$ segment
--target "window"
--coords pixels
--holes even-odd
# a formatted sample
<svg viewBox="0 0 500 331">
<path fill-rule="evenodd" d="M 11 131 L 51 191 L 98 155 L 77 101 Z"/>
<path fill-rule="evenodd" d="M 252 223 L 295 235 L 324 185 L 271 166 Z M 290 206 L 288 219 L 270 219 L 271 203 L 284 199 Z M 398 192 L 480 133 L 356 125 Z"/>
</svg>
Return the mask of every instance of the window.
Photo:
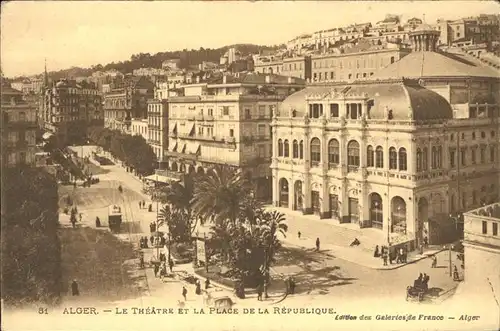
<svg viewBox="0 0 500 331">
<path fill-rule="evenodd" d="M 348 157 L 348 166 L 355 167 L 359 167 L 360 163 L 360 147 L 358 142 L 354 140 L 352 140 L 348 143 L 347 147 Z"/>
<path fill-rule="evenodd" d="M 490 162 L 494 162 L 495 160 L 495 146 L 490 146 Z"/>
<path fill-rule="evenodd" d="M 423 154 L 421 149 L 419 148 L 417 148 L 417 153 L 416 157 L 417 165 L 417 172 L 418 172 L 422 171 L 423 167 Z"/>
<path fill-rule="evenodd" d="M 475 140 L 476 139 L 476 135 L 475 132 L 472 132 L 472 140 Z"/>
<path fill-rule="evenodd" d="M 397 153 L 395 148 L 393 147 L 392 146 L 389 150 L 389 169 L 393 170 L 397 169 Z"/>
<path fill-rule="evenodd" d="M 20 112 L 19 115 L 19 121 L 23 122 L 26 121 L 26 116 L 25 112 Z"/>
<path fill-rule="evenodd" d="M 251 116 L 250 109 L 246 108 L 248 109 L 245 109 L 245 119 L 251 119 Z"/>
<path fill-rule="evenodd" d="M 223 115 L 225 116 L 229 115 L 229 107 L 227 106 L 223 106 Z"/>
<path fill-rule="evenodd" d="M 476 148 L 472 148 L 471 151 L 471 162 L 472 164 L 476 164 Z"/>
<path fill-rule="evenodd" d="M 450 140 L 453 141 L 454 139 L 454 134 L 451 134 L 450 136 Z"/>
<path fill-rule="evenodd" d="M 303 141 L 300 141 L 299 146 L 299 158 L 302 159 L 303 159 L 303 150 L 304 152 L 303 145 Z"/>
<path fill-rule="evenodd" d="M 213 116 L 213 109 L 208 109 L 208 114 L 209 116 Z"/>
<path fill-rule="evenodd" d="M 259 118 L 264 118 L 265 116 L 265 107 L 264 105 L 260 105 L 259 108 Z"/>
<path fill-rule="evenodd" d="M 461 165 L 464 166 L 466 165 L 466 148 L 461 148 Z"/>
<path fill-rule="evenodd" d="M 266 126 L 265 124 L 259 124 L 258 127 L 258 135 L 262 138 L 266 137 L 265 136 Z"/>
<path fill-rule="evenodd" d="M 498 234 L 498 223 L 494 222 L 492 222 L 492 235 L 497 236 Z"/>
<path fill-rule="evenodd" d="M 229 135 L 230 137 L 234 137 L 234 129 L 230 129 L 229 131 Z"/>
<path fill-rule="evenodd" d="M 283 142 L 280 138 L 278 141 L 278 156 L 281 157 L 283 156 Z"/>
<path fill-rule="evenodd" d="M 330 165 L 338 165 L 339 163 L 339 155 L 340 157 L 339 148 L 339 144 L 338 140 L 334 139 L 331 139 L 328 144 L 328 161 Z"/>
<path fill-rule="evenodd" d="M 487 234 L 487 221 L 482 221 L 482 234 Z"/>
<path fill-rule="evenodd" d="M 367 147 L 367 167 L 373 167 L 375 166 L 374 157 L 374 151 L 372 146 L 371 145 Z"/>
<path fill-rule="evenodd" d="M 330 104 L 330 117 L 334 118 L 338 118 L 339 116 L 339 105 L 337 104 Z"/>
<path fill-rule="evenodd" d="M 486 134 L 483 130 L 481 133 L 481 138 L 484 139 L 486 138 Z"/>
<path fill-rule="evenodd" d="M 321 144 L 319 139 L 317 138 L 313 138 L 311 141 L 310 145 L 310 149 L 311 165 L 318 165 L 321 160 Z"/>
<path fill-rule="evenodd" d="M 399 151 L 399 170 L 407 171 L 407 156 L 406 149 L 404 148 L 400 148 Z"/>
<path fill-rule="evenodd" d="M 290 141 L 286 140 L 284 142 L 284 157 L 289 157 L 289 142 Z"/>
<path fill-rule="evenodd" d="M 495 131 L 491 131 L 491 133 L 490 133 L 492 138 L 495 137 Z"/>
<path fill-rule="evenodd" d="M 299 151 L 298 144 L 297 140 L 295 140 L 293 141 L 292 156 L 294 158 L 298 158 L 299 156 Z"/>
<path fill-rule="evenodd" d="M 377 146 L 377 148 L 375 151 L 376 160 L 374 161 L 376 162 L 375 165 L 377 168 L 383 168 L 384 166 L 384 151 L 382 148 L 382 146 Z"/>
</svg>

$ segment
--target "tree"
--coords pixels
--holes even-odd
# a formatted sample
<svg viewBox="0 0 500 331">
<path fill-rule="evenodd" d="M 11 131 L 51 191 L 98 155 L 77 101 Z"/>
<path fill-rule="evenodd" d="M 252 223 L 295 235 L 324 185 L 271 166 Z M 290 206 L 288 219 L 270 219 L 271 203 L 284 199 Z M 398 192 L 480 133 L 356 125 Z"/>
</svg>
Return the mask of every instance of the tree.
<svg viewBox="0 0 500 331">
<path fill-rule="evenodd" d="M 242 211 L 245 210 L 245 203 L 249 201 L 249 196 L 251 193 L 249 182 L 237 171 L 226 165 L 216 166 L 212 171 L 208 171 L 207 174 L 199 179 L 195 188 L 193 199 L 193 209 L 195 214 L 207 220 L 213 220 L 216 222 L 227 222 L 234 223 L 242 217 Z"/>
<path fill-rule="evenodd" d="M 2 260 L 2 297 L 7 305 L 34 302 L 54 304 L 59 300 L 61 292 L 61 269 L 60 242 L 57 234 L 58 224 L 58 203 L 57 184 L 54 177 L 40 169 L 25 167 L 3 168 L 2 194 L 3 198 L 1 230 Z"/>
</svg>

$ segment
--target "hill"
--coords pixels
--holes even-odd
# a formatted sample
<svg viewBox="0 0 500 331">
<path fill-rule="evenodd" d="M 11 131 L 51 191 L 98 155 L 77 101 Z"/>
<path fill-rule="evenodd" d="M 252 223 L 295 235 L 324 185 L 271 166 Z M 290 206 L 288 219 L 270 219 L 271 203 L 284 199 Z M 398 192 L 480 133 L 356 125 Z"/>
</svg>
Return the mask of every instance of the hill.
<svg viewBox="0 0 500 331">
<path fill-rule="evenodd" d="M 57 80 L 63 78 L 67 78 L 83 76 L 89 76 L 96 71 L 103 71 L 115 69 L 125 74 L 130 73 L 135 69 L 143 67 L 149 67 L 160 68 L 163 61 L 170 59 L 180 59 L 180 68 L 187 68 L 193 65 L 197 65 L 205 61 L 219 63 L 220 58 L 228 49 L 233 47 L 239 50 L 243 55 L 254 54 L 267 50 L 276 50 L 285 46 L 283 45 L 269 46 L 265 46 L 250 44 L 236 44 L 214 49 L 200 47 L 198 50 L 189 50 L 185 49 L 181 51 L 160 52 L 153 55 L 149 53 L 141 53 L 132 55 L 130 60 L 109 63 L 104 65 L 99 64 L 95 65 L 90 68 L 84 68 L 74 67 L 49 73 L 52 79 Z"/>
</svg>

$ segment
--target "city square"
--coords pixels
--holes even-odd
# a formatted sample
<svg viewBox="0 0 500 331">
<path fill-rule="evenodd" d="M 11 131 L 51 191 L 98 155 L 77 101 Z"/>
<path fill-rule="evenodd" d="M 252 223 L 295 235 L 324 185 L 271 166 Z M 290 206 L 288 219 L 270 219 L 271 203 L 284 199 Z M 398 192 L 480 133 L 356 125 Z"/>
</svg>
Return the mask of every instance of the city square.
<svg viewBox="0 0 500 331">
<path fill-rule="evenodd" d="M 441 329 L 500 329 L 500 121 L 500 18 L 497 3 L 462 3 L 450 12 L 452 4 L 396 2 L 391 9 L 375 1 L 363 16 L 354 4 L 313 3 L 308 7 L 272 1 L 268 3 L 230 3 L 236 13 L 263 21 L 263 31 L 241 30 L 242 22 L 217 4 L 193 3 L 123 4 L 123 11 L 110 2 L 96 11 L 94 3 L 75 4 L 64 13 L 63 5 L 51 4 L 68 28 L 64 43 L 59 34 L 26 13 L 48 10 L 36 4 L 11 3 L 2 24 L 8 41 L 2 66 L 2 311 L 6 330 L 117 330 L 160 329 L 191 330 L 200 326 L 208 330 Z M 186 13 L 192 13 L 182 33 L 160 34 L 166 27 L 161 10 L 175 10 L 171 26 L 179 25 Z M 335 19 L 323 15 L 331 10 L 341 12 Z M 92 48 L 91 40 L 108 40 Z M 32 40 L 32 55 L 23 40 Z M 302 24 L 285 25 L 302 17 Z M 100 13 L 116 13 L 108 20 Z M 146 21 L 156 28 L 145 31 Z"/>
</svg>

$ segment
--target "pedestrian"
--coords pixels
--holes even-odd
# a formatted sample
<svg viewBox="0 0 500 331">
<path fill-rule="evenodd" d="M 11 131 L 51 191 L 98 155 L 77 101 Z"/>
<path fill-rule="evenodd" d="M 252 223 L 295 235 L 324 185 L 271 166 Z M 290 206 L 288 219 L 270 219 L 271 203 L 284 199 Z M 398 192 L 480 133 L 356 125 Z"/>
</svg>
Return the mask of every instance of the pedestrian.
<svg viewBox="0 0 500 331">
<path fill-rule="evenodd" d="M 299 230 L 298 235 L 298 239 L 302 238 L 301 237 L 301 233 Z"/>
<path fill-rule="evenodd" d="M 79 296 L 79 288 L 78 284 L 76 280 L 73 280 L 72 284 L 71 285 L 72 291 L 72 295 L 75 296 Z"/>
<path fill-rule="evenodd" d="M 454 265 L 453 278 L 454 281 L 458 281 L 459 279 L 459 275 L 458 270 L 456 266 L 457 265 Z"/>
<path fill-rule="evenodd" d="M 257 288 L 257 290 L 258 298 L 257 296 L 258 301 L 262 301 L 263 288 L 262 283 L 260 283 Z"/>
<path fill-rule="evenodd" d="M 294 294 L 295 293 L 295 289 L 296 285 L 295 281 L 293 277 L 290 277 L 290 284 L 289 282 L 290 288 L 290 294 Z"/>
<path fill-rule="evenodd" d="M 319 251 L 320 249 L 320 241 L 319 236 L 316 240 L 316 251 Z"/>
<path fill-rule="evenodd" d="M 141 269 L 145 268 L 144 258 L 144 254 L 142 253 L 141 252 L 140 259 L 140 267 Z"/>
<path fill-rule="evenodd" d="M 207 290 L 208 289 L 210 285 L 210 281 L 208 277 L 205 281 L 205 290 Z"/>
<path fill-rule="evenodd" d="M 155 279 L 158 275 L 159 269 L 159 265 L 160 264 L 156 263 L 154 265 L 154 271 Z"/>
<path fill-rule="evenodd" d="M 173 268 L 174 264 L 173 260 L 170 258 L 169 258 L 168 262 L 171 274 L 173 272 Z M 208 282 L 208 279 L 207 280 Z"/>
<path fill-rule="evenodd" d="M 183 286 L 182 293 L 182 295 L 184 299 L 184 301 L 187 301 L 187 288 L 186 290 L 185 286 Z"/>
<path fill-rule="evenodd" d="M 380 256 L 379 247 L 380 246 L 376 245 L 374 253 L 374 257 L 376 258 Z"/>
<path fill-rule="evenodd" d="M 96 222 L 95 220 L 96 226 L 96 227 L 100 227 L 101 225 L 101 223 L 99 217 L 96 217 Z"/>
<path fill-rule="evenodd" d="M 201 293 L 201 284 L 199 280 L 197 280 L 196 283 L 196 287 L 195 291 L 196 295 L 200 295 Z"/>
<path fill-rule="evenodd" d="M 428 247 L 428 238 L 426 235 L 423 240 L 424 242 L 424 246 L 427 247 Z"/>
<path fill-rule="evenodd" d="M 143 239 L 144 247 L 144 248 L 148 248 L 148 240 L 146 236 L 145 235 Z"/>
<path fill-rule="evenodd" d="M 388 263 L 388 256 L 387 251 L 384 251 L 383 255 L 382 253 L 383 265 L 386 266 L 388 265 L 387 261 Z"/>
<path fill-rule="evenodd" d="M 154 237 L 152 234 L 150 238 L 151 246 L 153 246 L 154 242 Z"/>
<path fill-rule="evenodd" d="M 139 201 L 138 205 L 139 203 L 139 208 L 141 209 L 142 208 L 141 205 L 141 201 Z"/>
<path fill-rule="evenodd" d="M 437 266 L 437 257 L 434 255 L 433 254 L 431 258 L 432 260 L 431 268 L 436 268 Z"/>
</svg>

